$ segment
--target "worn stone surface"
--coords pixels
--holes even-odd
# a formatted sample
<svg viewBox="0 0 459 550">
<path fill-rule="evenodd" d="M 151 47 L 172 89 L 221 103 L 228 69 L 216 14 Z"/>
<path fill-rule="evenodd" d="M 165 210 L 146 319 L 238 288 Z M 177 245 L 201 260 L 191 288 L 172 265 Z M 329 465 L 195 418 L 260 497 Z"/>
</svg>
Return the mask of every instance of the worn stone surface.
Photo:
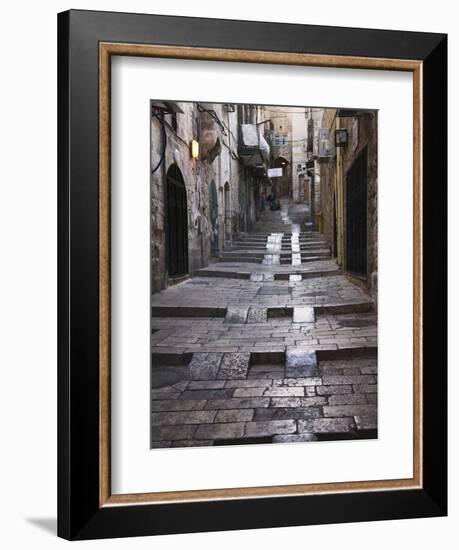
<svg viewBox="0 0 459 550">
<path fill-rule="evenodd" d="M 194 439 L 192 440 L 185 440 L 173 441 L 172 443 L 172 447 L 186 447 L 205 446 L 209 446 L 213 445 L 213 440 L 204 440 Z"/>
<path fill-rule="evenodd" d="M 178 425 L 174 426 L 152 426 L 152 441 L 163 440 L 175 440 L 192 439 L 194 433 L 196 429 L 196 425 Z"/>
<path fill-rule="evenodd" d="M 346 433 L 352 431 L 355 427 L 353 418 L 321 418 L 309 420 L 298 420 L 298 429 L 299 433 L 307 432 L 310 433 Z"/>
<path fill-rule="evenodd" d="M 299 253 L 292 253 L 291 258 L 292 256 L 291 264 L 292 262 L 292 266 L 297 266 L 301 265 L 301 254 Z"/>
<path fill-rule="evenodd" d="M 377 391 L 377 385 L 375 384 L 358 384 L 360 385 L 355 385 L 353 386 L 354 392 L 359 393 L 376 393 Z"/>
<path fill-rule="evenodd" d="M 219 258 L 199 272 L 190 263 L 190 279 L 152 296 L 153 313 L 151 343 L 154 362 L 151 374 L 151 403 L 152 447 L 187 447 L 231 443 L 243 444 L 249 438 L 282 443 L 307 442 L 319 439 L 333 439 L 333 434 L 344 434 L 350 439 L 376 431 L 377 395 L 377 318 L 367 294 L 343 275 L 334 260 L 327 258 L 327 244 L 312 227 L 297 217 L 304 216 L 304 204 L 293 205 L 286 200 L 282 205 L 283 212 L 265 212 L 253 231 L 239 234 L 219 248 Z M 225 234 L 224 226 L 219 228 L 220 239 Z M 319 253 L 324 259 L 313 259 Z"/>
<path fill-rule="evenodd" d="M 188 367 L 174 366 L 172 367 L 157 367 L 152 369 L 151 384 L 152 388 L 158 388 L 172 385 L 182 380 L 189 378 L 189 371 Z"/>
<path fill-rule="evenodd" d="M 260 397 L 264 395 L 265 389 L 264 387 L 253 387 L 249 388 L 239 388 L 234 390 L 234 397 Z"/>
<path fill-rule="evenodd" d="M 203 409 L 207 401 L 205 400 L 185 400 L 178 399 L 174 400 L 152 400 L 151 405 L 151 411 L 182 411 L 199 410 Z"/>
<path fill-rule="evenodd" d="M 250 281 L 253 282 L 259 282 L 263 281 L 263 272 L 254 272 L 250 274 Z"/>
<path fill-rule="evenodd" d="M 293 314 L 293 323 L 314 323 L 315 319 L 314 308 L 310 307 L 294 307 Z"/>
<path fill-rule="evenodd" d="M 271 407 L 267 408 L 255 409 L 254 418 L 255 421 L 273 420 L 292 419 L 296 420 L 301 419 L 308 419 L 320 417 L 322 416 L 322 411 L 320 407 L 310 407 L 306 408 L 294 407 L 289 408 L 275 407 L 276 408 Z"/>
<path fill-rule="evenodd" d="M 243 436 L 245 424 L 242 422 L 230 422 L 226 423 L 206 424 L 198 426 L 195 436 L 196 439 L 213 439 L 211 440 L 220 439 L 239 438 Z"/>
<path fill-rule="evenodd" d="M 344 384 L 346 385 L 351 384 L 355 385 L 366 384 L 370 384 L 375 382 L 375 377 L 370 375 L 352 376 L 342 376 L 325 375 L 323 378 L 323 385 L 337 385 Z"/>
<path fill-rule="evenodd" d="M 224 323 L 241 324 L 246 322 L 248 312 L 248 308 L 244 307 L 240 307 L 228 306 L 227 311 Z"/>
<path fill-rule="evenodd" d="M 246 425 L 245 436 L 269 436 L 279 434 L 285 434 L 294 433 L 296 430 L 296 421 L 292 420 L 275 420 L 271 421 L 249 422 Z"/>
<path fill-rule="evenodd" d="M 253 378 L 255 379 L 239 380 L 230 380 L 226 381 L 225 386 L 227 388 L 252 388 L 261 387 L 266 388 L 273 385 L 273 379 Z"/>
<path fill-rule="evenodd" d="M 342 405 L 324 406 L 324 417 L 332 417 L 359 416 L 367 416 L 375 414 L 375 406 L 368 404 L 362 405 L 357 404 L 353 405 Z"/>
<path fill-rule="evenodd" d="M 192 390 L 186 390 L 180 395 L 180 400 L 196 400 L 226 398 L 231 398 L 233 394 L 233 390 L 229 388 L 223 388 L 221 389 Z"/>
<path fill-rule="evenodd" d="M 228 409 L 226 410 L 219 410 L 215 418 L 215 423 L 236 422 L 244 422 L 253 420 L 254 414 L 254 409 Z"/>
<path fill-rule="evenodd" d="M 318 373 L 317 358 L 315 351 L 297 348 L 286 351 L 286 377 L 290 378 L 309 377 L 316 376 Z"/>
<path fill-rule="evenodd" d="M 317 441 L 317 437 L 313 434 L 290 434 L 288 435 L 275 435 L 273 438 L 273 443 L 295 443 L 308 442 Z"/>
<path fill-rule="evenodd" d="M 301 406 L 303 407 L 318 406 L 324 405 L 328 402 L 327 401 L 325 397 L 318 396 L 316 397 L 307 397 L 301 398 Z"/>
<path fill-rule="evenodd" d="M 376 415 L 367 416 L 363 416 L 357 415 L 356 417 L 355 415 L 355 420 L 357 427 L 358 430 L 373 430 L 377 429 L 377 420 Z"/>
<path fill-rule="evenodd" d="M 316 392 L 318 395 L 325 396 L 339 394 L 345 394 L 352 393 L 352 386 L 348 385 L 324 385 L 316 388 Z"/>
<path fill-rule="evenodd" d="M 169 412 L 154 413 L 151 415 L 152 425 L 155 426 L 185 424 L 197 424 L 214 422 L 213 421 L 216 415 L 216 411 L 201 411 Z"/>
<path fill-rule="evenodd" d="M 356 394 L 352 393 L 352 394 L 337 394 L 329 396 L 328 403 L 331 405 L 340 405 L 361 404 L 366 404 L 367 402 L 365 395 L 361 394 Z"/>
<path fill-rule="evenodd" d="M 262 262 L 264 265 L 279 265 L 280 263 L 280 255 L 278 254 L 265 254 L 265 255 Z"/>
<path fill-rule="evenodd" d="M 303 386 L 291 386 L 281 387 L 277 386 L 279 387 L 274 387 L 266 389 L 264 393 L 265 396 L 276 397 L 300 397 L 305 395 Z"/>
<path fill-rule="evenodd" d="M 218 378 L 227 380 L 230 379 L 246 379 L 249 367 L 250 353 L 246 352 L 247 353 L 228 353 L 224 354 L 218 374 Z"/>
<path fill-rule="evenodd" d="M 222 389 L 225 385 L 225 380 L 216 380 L 194 381 L 194 380 L 189 382 L 186 389 L 191 390 L 215 389 Z"/>
<path fill-rule="evenodd" d="M 299 397 L 275 397 L 271 398 L 271 407 L 277 407 L 288 408 L 292 407 L 297 408 L 301 407 L 301 398 Z"/>
<path fill-rule="evenodd" d="M 209 400 L 206 406 L 206 409 L 239 409 L 250 408 L 269 407 L 269 398 L 259 397 L 261 398 L 256 397 L 252 398 L 241 398 L 223 399 Z"/>
<path fill-rule="evenodd" d="M 267 308 L 264 308 L 253 306 L 249 308 L 247 318 L 247 323 L 265 323 L 267 320 Z"/>
<path fill-rule="evenodd" d="M 378 401 L 378 398 L 377 393 L 368 393 L 366 394 L 365 394 L 367 401 L 369 404 L 373 404 L 376 405 Z"/>
<path fill-rule="evenodd" d="M 311 386 L 311 387 L 315 386 L 322 385 L 322 379 L 319 377 L 300 377 L 298 378 L 285 378 L 282 382 L 283 385 L 290 386 Z"/>
<path fill-rule="evenodd" d="M 216 378 L 223 355 L 222 353 L 194 353 L 190 365 L 190 375 L 192 380 L 207 380 Z"/>
<path fill-rule="evenodd" d="M 151 391 L 151 400 L 166 400 L 179 399 L 181 392 L 175 388 L 169 386 L 164 388 L 154 389 Z"/>
</svg>

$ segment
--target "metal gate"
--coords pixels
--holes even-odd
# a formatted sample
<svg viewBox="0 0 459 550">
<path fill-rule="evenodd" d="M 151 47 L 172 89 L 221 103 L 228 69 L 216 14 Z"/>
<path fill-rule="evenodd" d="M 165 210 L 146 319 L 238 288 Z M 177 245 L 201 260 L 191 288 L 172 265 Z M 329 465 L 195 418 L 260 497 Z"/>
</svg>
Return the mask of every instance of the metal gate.
<svg viewBox="0 0 459 550">
<path fill-rule="evenodd" d="M 168 170 L 166 179 L 167 193 L 167 236 L 169 276 L 175 277 L 183 275 L 188 273 L 188 238 L 187 215 L 187 202 L 186 189 L 183 177 L 177 165 L 173 164 Z"/>
<path fill-rule="evenodd" d="M 210 185 L 209 201 L 209 205 L 211 226 L 211 256 L 219 256 L 219 239 L 218 216 L 218 201 L 217 190 L 216 186 L 215 181 L 212 181 Z"/>
<path fill-rule="evenodd" d="M 346 175 L 346 270 L 356 274 L 366 276 L 367 272 L 367 148 L 365 148 L 354 162 Z"/>
</svg>

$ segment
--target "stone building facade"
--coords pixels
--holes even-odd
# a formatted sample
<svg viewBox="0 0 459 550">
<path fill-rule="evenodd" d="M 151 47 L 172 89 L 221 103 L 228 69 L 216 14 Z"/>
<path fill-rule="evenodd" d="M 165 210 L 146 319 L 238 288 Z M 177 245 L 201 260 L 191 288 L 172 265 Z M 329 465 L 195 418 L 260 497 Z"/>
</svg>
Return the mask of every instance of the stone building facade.
<svg viewBox="0 0 459 550">
<path fill-rule="evenodd" d="M 151 101 L 151 270 L 152 292 L 157 292 L 192 275 L 195 271 L 212 263 L 226 245 L 238 234 L 247 231 L 256 220 L 260 207 L 260 189 L 262 184 L 267 182 L 266 160 L 256 158 L 252 163 L 250 153 L 245 161 L 241 156 L 241 126 L 246 123 L 256 128 L 256 120 L 262 116 L 261 107 L 245 105 L 241 106 L 227 104 Z"/>
<path fill-rule="evenodd" d="M 378 261 L 377 236 L 377 111 L 363 110 L 327 109 L 322 113 L 321 128 L 328 133 L 329 155 L 319 158 L 321 191 L 319 206 L 323 219 L 323 231 L 325 239 L 329 242 L 333 253 L 344 272 L 361 282 L 368 288 L 376 302 Z M 335 143 L 335 139 L 342 140 L 341 145 Z"/>
</svg>

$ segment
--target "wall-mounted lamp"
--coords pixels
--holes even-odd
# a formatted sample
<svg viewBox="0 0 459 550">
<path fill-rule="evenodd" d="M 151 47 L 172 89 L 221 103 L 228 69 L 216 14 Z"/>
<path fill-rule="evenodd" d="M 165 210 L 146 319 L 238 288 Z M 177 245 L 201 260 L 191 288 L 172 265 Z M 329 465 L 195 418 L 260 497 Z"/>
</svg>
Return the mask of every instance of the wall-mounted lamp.
<svg viewBox="0 0 459 550">
<path fill-rule="evenodd" d="M 191 157 L 196 160 L 199 156 L 199 142 L 195 140 L 192 140 L 190 146 L 191 153 Z"/>
</svg>

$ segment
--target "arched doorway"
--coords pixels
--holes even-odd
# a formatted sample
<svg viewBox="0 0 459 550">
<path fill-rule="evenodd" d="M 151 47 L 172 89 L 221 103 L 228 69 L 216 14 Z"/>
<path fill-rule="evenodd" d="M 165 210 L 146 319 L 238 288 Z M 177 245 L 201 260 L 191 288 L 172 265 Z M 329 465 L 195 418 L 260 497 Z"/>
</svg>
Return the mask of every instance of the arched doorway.
<svg viewBox="0 0 459 550">
<path fill-rule="evenodd" d="M 224 197 L 225 213 L 224 217 L 225 233 L 225 241 L 230 242 L 231 240 L 231 204 L 230 187 L 228 182 L 226 182 L 224 188 Z"/>
<path fill-rule="evenodd" d="M 345 242 L 346 260 L 345 265 L 346 271 L 363 276 L 367 276 L 367 166 L 367 150 L 366 146 L 349 169 L 346 175 L 346 227 Z"/>
<path fill-rule="evenodd" d="M 282 168 L 282 176 L 274 179 L 275 183 L 274 185 L 275 191 L 279 197 L 290 197 L 291 193 L 290 163 L 285 158 L 280 156 L 275 159 L 274 164 L 274 168 Z"/>
<path fill-rule="evenodd" d="M 172 164 L 169 169 L 166 176 L 167 198 L 167 238 L 168 260 L 168 268 L 169 276 L 176 277 L 184 275 L 188 273 L 188 235 L 187 212 L 187 200 L 186 189 L 182 174 L 180 170 L 176 164 Z"/>
<path fill-rule="evenodd" d="M 218 216 L 218 199 L 217 188 L 214 180 L 213 179 L 210 185 L 209 196 L 209 205 L 211 228 L 210 226 L 211 234 L 211 256 L 219 256 L 219 239 Z"/>
</svg>

